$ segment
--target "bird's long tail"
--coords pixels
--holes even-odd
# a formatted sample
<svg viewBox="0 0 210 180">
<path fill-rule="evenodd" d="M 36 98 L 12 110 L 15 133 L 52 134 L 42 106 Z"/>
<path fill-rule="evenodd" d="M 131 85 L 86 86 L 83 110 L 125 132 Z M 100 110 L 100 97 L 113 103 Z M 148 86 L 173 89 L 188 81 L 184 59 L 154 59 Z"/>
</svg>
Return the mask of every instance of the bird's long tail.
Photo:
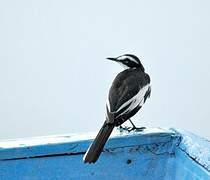
<svg viewBox="0 0 210 180">
<path fill-rule="evenodd" d="M 113 130 L 114 126 L 113 124 L 108 124 L 105 122 L 101 128 L 95 139 L 88 149 L 83 158 L 84 163 L 95 163 L 99 157 L 102 151 L 104 146 L 110 135 Z"/>
</svg>

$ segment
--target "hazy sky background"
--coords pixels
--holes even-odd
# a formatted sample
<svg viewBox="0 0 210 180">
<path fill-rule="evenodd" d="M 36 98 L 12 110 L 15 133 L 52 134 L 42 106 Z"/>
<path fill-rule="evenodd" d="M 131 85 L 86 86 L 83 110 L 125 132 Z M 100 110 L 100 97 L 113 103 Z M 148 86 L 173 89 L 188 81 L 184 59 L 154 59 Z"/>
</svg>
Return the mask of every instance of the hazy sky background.
<svg viewBox="0 0 210 180">
<path fill-rule="evenodd" d="M 210 138 L 210 1 L 205 0 L 197 1 L 186 0 L 166 1 L 141 1 L 137 0 L 117 1 L 108 0 L 104 1 L 73 1 L 63 0 L 59 1 L 51 0 L 24 0 L 20 1 L 10 0 L 6 1 L 0 0 L 0 138 L 10 138 L 94 131 L 99 129 L 105 118 L 105 103 L 109 87 L 113 79 L 123 68 L 119 65 L 108 61 L 104 58 L 120 55 L 126 53 L 133 53 L 140 57 L 146 71 L 150 74 L 152 82 L 152 92 L 151 97 L 137 115 L 133 118 L 135 123 L 140 126 L 155 127 L 173 127 L 185 129 Z"/>
</svg>

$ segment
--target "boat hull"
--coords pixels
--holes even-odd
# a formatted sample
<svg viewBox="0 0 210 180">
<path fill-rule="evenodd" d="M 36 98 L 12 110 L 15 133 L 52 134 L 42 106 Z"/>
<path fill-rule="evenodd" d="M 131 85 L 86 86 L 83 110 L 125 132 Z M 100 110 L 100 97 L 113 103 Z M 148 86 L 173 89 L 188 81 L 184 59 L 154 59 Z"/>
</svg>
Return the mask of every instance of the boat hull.
<svg viewBox="0 0 210 180">
<path fill-rule="evenodd" d="M 95 135 L 93 134 L 56 136 L 13 140 L 0 142 L 0 179 L 15 179 L 19 180 L 30 179 L 41 179 L 45 180 L 50 179 L 60 179 L 64 180 L 68 179 L 111 179 L 116 180 L 123 179 L 136 180 L 134 179 L 155 180 L 181 180 L 202 179 L 206 180 L 210 179 L 209 158 L 210 146 L 208 141 L 190 133 L 184 131 L 172 129 L 168 130 L 157 128 L 159 129 L 147 129 L 143 132 L 134 132 L 130 133 L 124 132 L 118 132 L 114 133 L 106 145 L 104 150 L 99 159 L 95 164 L 83 164 L 82 159 L 85 152 Z"/>
</svg>

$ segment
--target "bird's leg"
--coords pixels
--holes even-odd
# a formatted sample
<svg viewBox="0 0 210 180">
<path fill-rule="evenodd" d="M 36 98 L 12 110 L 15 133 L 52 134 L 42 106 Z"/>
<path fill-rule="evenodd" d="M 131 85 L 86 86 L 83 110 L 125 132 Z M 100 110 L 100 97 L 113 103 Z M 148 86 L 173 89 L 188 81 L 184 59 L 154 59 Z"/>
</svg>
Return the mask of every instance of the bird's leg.
<svg viewBox="0 0 210 180">
<path fill-rule="evenodd" d="M 145 127 L 136 127 L 133 122 L 129 119 L 129 120 L 133 127 L 128 130 L 129 132 L 134 130 L 137 131 L 143 131 L 143 130 L 147 128 Z"/>
</svg>

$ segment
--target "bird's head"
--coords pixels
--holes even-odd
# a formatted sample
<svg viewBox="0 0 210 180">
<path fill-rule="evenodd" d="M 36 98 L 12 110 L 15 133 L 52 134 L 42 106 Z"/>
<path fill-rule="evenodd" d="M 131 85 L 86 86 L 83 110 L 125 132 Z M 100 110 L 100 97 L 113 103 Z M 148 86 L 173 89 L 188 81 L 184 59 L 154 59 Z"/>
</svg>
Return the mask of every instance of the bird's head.
<svg viewBox="0 0 210 180">
<path fill-rule="evenodd" d="M 125 54 L 120 56 L 119 56 L 115 58 L 107 58 L 107 59 L 120 63 L 122 66 L 123 64 L 123 67 L 127 69 L 132 68 L 140 68 L 143 72 L 144 70 L 144 68 L 139 59 L 139 58 L 134 55 L 130 54 Z"/>
</svg>

